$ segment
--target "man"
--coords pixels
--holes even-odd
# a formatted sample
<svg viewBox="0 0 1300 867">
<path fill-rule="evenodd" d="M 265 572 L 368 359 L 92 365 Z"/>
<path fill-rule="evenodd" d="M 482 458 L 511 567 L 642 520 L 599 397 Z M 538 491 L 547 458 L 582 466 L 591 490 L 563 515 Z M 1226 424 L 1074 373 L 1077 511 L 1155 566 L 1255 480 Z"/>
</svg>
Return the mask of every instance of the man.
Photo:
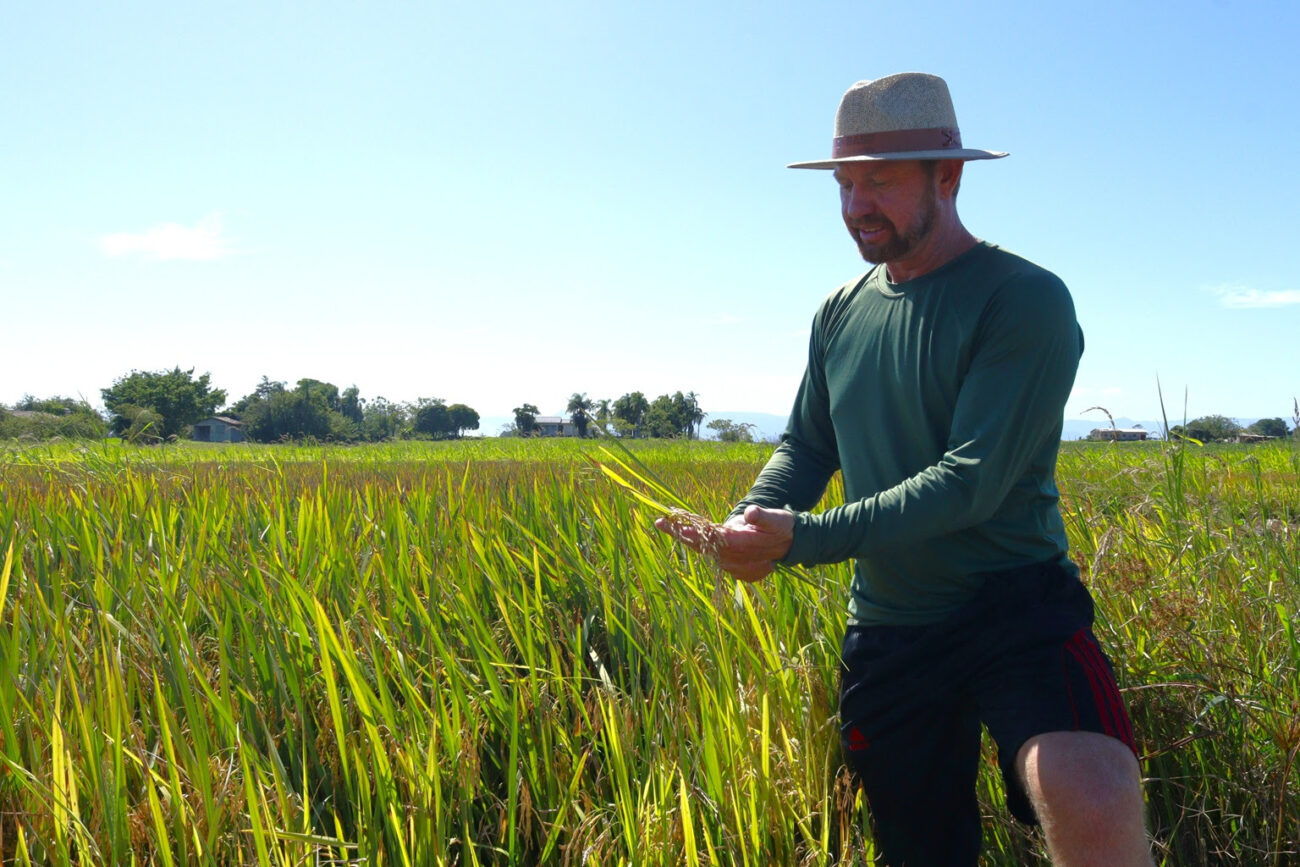
<svg viewBox="0 0 1300 867">
<path fill-rule="evenodd" d="M 843 220 L 864 258 L 876 266 L 827 297 L 814 319 L 807 368 L 782 442 L 732 515 L 709 535 L 723 568 L 741 580 L 759 581 L 780 563 L 809 565 L 856 560 L 842 654 L 840 713 L 844 754 L 870 802 L 877 848 L 891 866 L 975 865 L 980 847 L 980 818 L 974 793 L 982 722 L 996 741 L 1010 810 L 1023 821 L 1041 823 L 1054 863 L 1062 865 L 1150 865 L 1139 773 L 1131 726 L 1108 663 L 1092 634 L 1092 600 L 1069 559 L 1054 477 L 1063 412 L 1084 343 L 1068 291 L 1054 274 L 968 233 L 954 207 L 965 161 L 1005 157 L 1006 153 L 963 148 L 947 86 L 936 76 L 909 73 L 857 83 L 842 97 L 830 159 L 793 164 L 791 168 L 830 169 L 839 185 Z M 837 469 L 844 476 L 845 505 L 810 514 Z M 698 547 L 700 535 L 680 522 L 661 521 L 658 528 Z"/>
</svg>

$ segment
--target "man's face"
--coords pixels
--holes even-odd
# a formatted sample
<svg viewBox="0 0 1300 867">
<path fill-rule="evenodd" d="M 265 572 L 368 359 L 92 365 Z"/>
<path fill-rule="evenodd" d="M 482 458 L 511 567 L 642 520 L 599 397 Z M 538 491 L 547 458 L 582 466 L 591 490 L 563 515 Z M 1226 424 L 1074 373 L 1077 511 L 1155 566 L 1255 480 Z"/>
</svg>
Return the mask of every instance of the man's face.
<svg viewBox="0 0 1300 867">
<path fill-rule="evenodd" d="M 915 253 L 934 228 L 937 216 L 937 195 L 934 171 L 917 160 L 842 163 L 833 171 L 840 188 L 842 215 L 846 226 L 866 261 L 876 264 L 903 260 Z"/>
</svg>

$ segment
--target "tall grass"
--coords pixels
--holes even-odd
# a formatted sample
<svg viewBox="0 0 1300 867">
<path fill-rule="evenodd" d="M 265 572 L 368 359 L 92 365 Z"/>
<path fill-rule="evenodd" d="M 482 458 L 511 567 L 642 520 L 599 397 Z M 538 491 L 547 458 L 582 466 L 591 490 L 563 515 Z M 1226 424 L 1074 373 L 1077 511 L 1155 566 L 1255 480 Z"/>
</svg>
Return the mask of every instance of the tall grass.
<svg viewBox="0 0 1300 867">
<path fill-rule="evenodd" d="M 1103 642 L 1114 650 L 1138 729 L 1143 732 L 1151 819 L 1158 839 L 1171 864 L 1300 864 L 1300 666 L 1297 626 L 1300 616 L 1300 453 L 1292 443 L 1269 446 L 1156 445 L 1138 448 L 1082 447 L 1064 452 L 1060 475 L 1068 481 L 1063 502 L 1075 554 L 1101 600 Z"/>
<path fill-rule="evenodd" d="M 592 447 L 572 442 L 487 441 L 341 448 L 47 446 L 0 453 L 0 859 L 17 864 L 819 864 L 870 860 L 866 818 L 842 771 L 834 713 L 836 664 L 849 567 L 812 570 L 805 580 L 738 587 L 652 531 L 644 509 L 591 466 Z M 1300 684 L 1297 453 L 1286 448 L 1169 450 L 1072 445 L 1062 452 L 1063 505 L 1076 555 L 1099 602 L 1101 637 L 1112 653 L 1139 730 L 1156 843 L 1167 864 L 1290 864 L 1300 836 Z M 721 515 L 744 491 L 768 452 L 761 445 L 636 444 L 636 456 L 696 507 Z M 992 772 L 982 776 L 988 864 L 1026 864 L 1041 858 L 1039 841 L 1004 818 Z"/>
</svg>

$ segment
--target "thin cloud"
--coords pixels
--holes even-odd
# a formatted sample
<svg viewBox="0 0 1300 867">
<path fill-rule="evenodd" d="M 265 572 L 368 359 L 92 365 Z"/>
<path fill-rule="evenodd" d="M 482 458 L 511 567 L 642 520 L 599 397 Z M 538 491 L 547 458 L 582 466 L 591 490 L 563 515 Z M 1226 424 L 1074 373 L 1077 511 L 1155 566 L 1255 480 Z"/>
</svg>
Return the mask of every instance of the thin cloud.
<svg viewBox="0 0 1300 867">
<path fill-rule="evenodd" d="M 219 214 L 213 214 L 206 217 L 195 226 L 189 227 L 174 223 L 164 223 L 137 233 L 118 233 L 106 235 L 99 239 L 99 247 L 104 254 L 111 257 L 138 255 L 148 260 L 159 261 L 177 260 L 208 261 L 220 259 L 230 252 L 230 242 L 224 235 Z"/>
<path fill-rule="evenodd" d="M 1238 285 L 1225 285 L 1212 288 L 1212 292 L 1219 297 L 1222 306 L 1230 308 L 1269 308 L 1300 304 L 1300 290 L 1285 290 L 1266 292 Z"/>
</svg>

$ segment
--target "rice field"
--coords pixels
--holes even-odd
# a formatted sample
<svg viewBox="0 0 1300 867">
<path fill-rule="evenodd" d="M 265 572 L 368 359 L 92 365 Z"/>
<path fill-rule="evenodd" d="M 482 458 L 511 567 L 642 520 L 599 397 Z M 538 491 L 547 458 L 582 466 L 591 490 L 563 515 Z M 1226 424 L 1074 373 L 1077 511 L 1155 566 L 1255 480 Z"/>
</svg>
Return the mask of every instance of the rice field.
<svg viewBox="0 0 1300 867">
<path fill-rule="evenodd" d="M 835 717 L 836 660 L 850 569 L 837 565 L 742 588 L 650 529 L 654 512 L 595 464 L 634 478 L 591 442 L 490 440 L 353 447 L 55 446 L 0 449 L 0 858 L 5 864 L 276 865 L 870 864 L 869 821 L 842 772 Z M 1170 865 L 1300 864 L 1300 451 L 1292 444 L 1244 447 L 1065 444 L 1061 460 L 1062 505 L 1075 555 L 1099 605 L 1098 636 L 1111 654 L 1138 729 L 1157 862 Z M 720 516 L 747 488 L 770 446 L 634 442 L 635 459 L 694 508 Z M 981 783 L 987 865 L 1045 864 L 1039 839 L 1006 817 L 990 756 Z"/>
</svg>

